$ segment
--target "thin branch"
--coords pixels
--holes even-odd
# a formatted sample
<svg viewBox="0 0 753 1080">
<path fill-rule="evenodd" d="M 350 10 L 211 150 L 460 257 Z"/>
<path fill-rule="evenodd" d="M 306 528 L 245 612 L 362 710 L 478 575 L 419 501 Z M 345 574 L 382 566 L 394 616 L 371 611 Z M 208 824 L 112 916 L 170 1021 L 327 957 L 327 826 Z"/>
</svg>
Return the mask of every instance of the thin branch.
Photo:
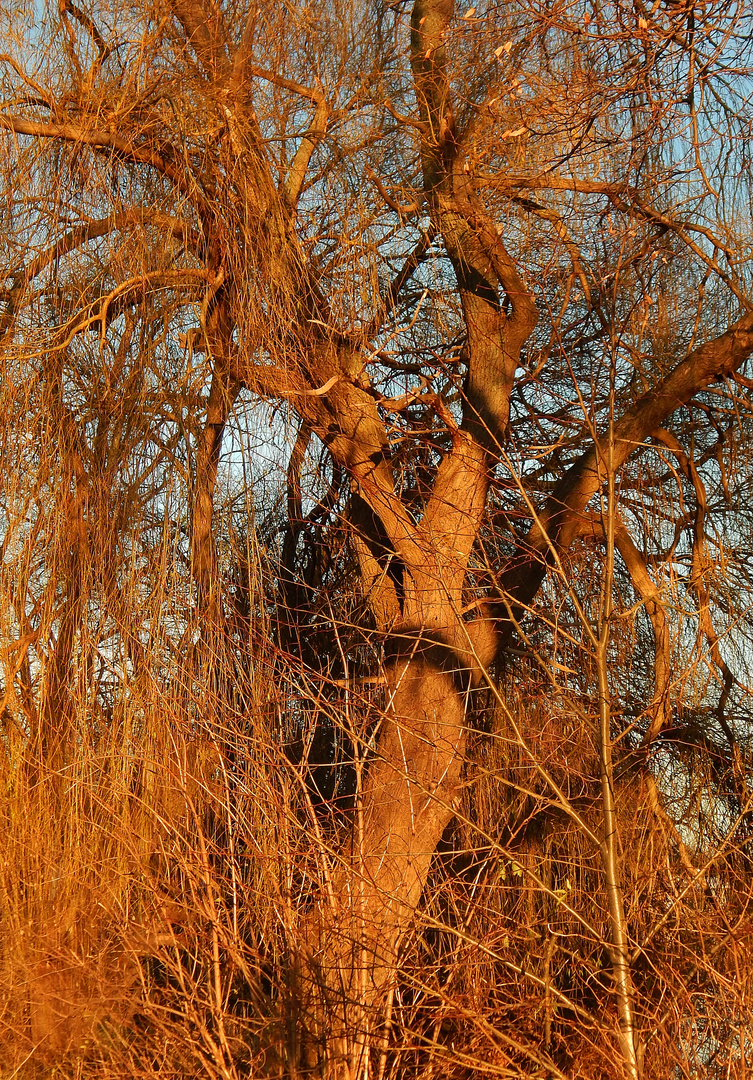
<svg viewBox="0 0 753 1080">
<path fill-rule="evenodd" d="M 580 282 L 586 302 L 591 307 L 591 293 L 587 277 L 582 265 L 580 252 L 577 246 L 571 238 L 560 216 L 554 209 L 547 207 L 528 198 L 518 195 L 511 197 L 513 201 L 529 212 L 544 220 L 551 222 L 557 234 L 562 241 L 570 257 L 574 272 Z"/>
<path fill-rule="evenodd" d="M 434 224 L 430 223 L 428 227 L 423 233 L 386 290 L 383 300 L 383 309 L 363 328 L 362 335 L 365 340 L 370 340 L 378 333 L 384 323 L 394 311 L 401 293 L 407 283 L 426 257 L 437 234 L 437 230 Z"/>
<path fill-rule="evenodd" d="M 105 61 L 112 51 L 113 46 L 106 43 L 93 19 L 79 8 L 70 0 L 60 0 L 60 12 L 66 11 L 71 14 L 88 33 L 97 47 L 99 55 L 98 62 L 98 67 Z"/>
<path fill-rule="evenodd" d="M 368 165 L 365 170 L 368 178 L 375 187 L 388 207 L 397 213 L 403 218 L 409 218 L 420 214 L 420 207 L 416 201 L 409 204 L 400 204 L 391 196 L 384 186 L 379 178 Z"/>
<path fill-rule="evenodd" d="M 272 71 L 254 65 L 244 66 L 244 74 L 248 77 L 259 78 L 281 88 L 289 90 L 294 93 L 310 100 L 317 105 L 321 104 L 323 100 L 323 92 L 321 87 L 308 87 L 294 80 Z"/>
<path fill-rule="evenodd" d="M 25 72 L 13 57 L 6 53 L 0 54 L 0 61 L 9 64 L 23 81 L 27 85 L 38 95 L 40 105 L 42 103 L 52 111 L 55 109 L 55 101 L 53 96 L 49 92 L 45 90 Z"/>
</svg>

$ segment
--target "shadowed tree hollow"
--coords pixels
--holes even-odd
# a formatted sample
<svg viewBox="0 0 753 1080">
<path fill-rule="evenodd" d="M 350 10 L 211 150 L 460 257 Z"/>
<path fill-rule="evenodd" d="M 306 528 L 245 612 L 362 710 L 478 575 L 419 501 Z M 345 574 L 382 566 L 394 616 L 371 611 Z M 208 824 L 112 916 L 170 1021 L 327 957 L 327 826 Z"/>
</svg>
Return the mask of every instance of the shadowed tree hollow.
<svg viewBox="0 0 753 1080">
<path fill-rule="evenodd" d="M 752 555 L 751 20 L 742 2 L 485 2 L 464 9 L 447 0 L 305 4 L 212 0 L 59 3 L 14 6 L 2 15 L 0 387 L 0 622 L 3 833 L 0 1052 L 14 1076 L 52 1061 L 100 1075 L 395 1077 L 741 1077 L 750 1069 Z"/>
</svg>

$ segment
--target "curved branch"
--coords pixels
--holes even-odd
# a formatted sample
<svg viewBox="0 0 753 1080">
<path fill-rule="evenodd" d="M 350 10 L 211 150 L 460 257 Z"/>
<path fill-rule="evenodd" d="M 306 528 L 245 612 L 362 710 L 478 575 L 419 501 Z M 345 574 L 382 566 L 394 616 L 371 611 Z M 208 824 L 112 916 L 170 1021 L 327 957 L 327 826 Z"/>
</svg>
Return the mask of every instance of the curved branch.
<svg viewBox="0 0 753 1080">
<path fill-rule="evenodd" d="M 522 202 L 521 197 L 511 193 L 516 189 L 572 191 L 584 194 L 604 194 L 615 208 L 625 213 L 635 213 L 645 221 L 677 235 L 693 254 L 726 285 L 744 308 L 749 309 L 753 306 L 742 288 L 733 277 L 719 266 L 716 255 L 720 251 L 732 262 L 733 254 L 731 247 L 704 225 L 688 221 L 679 221 L 669 215 L 656 210 L 646 201 L 644 195 L 628 185 L 576 178 L 544 175 L 531 177 L 506 175 L 501 177 L 482 177 L 485 181 L 504 192 L 509 192 L 513 201 Z M 712 258 L 688 233 L 694 233 L 704 238 L 715 250 Z"/>
<path fill-rule="evenodd" d="M 5 336 L 21 303 L 24 292 L 31 282 L 53 263 L 87 243 L 115 231 L 150 225 L 163 230 L 173 237 L 182 239 L 194 247 L 199 247 L 200 236 L 184 221 L 156 211 L 143 210 L 138 208 L 110 215 L 106 218 L 84 223 L 71 229 L 14 276 L 14 282 L 10 290 L 0 290 L 0 300 L 10 304 L 10 309 L 0 320 L 0 339 Z"/>
<path fill-rule="evenodd" d="M 437 234 L 437 230 L 434 224 L 430 223 L 428 227 L 423 233 L 386 290 L 383 300 L 383 310 L 377 313 L 371 321 L 360 332 L 364 340 L 370 340 L 378 334 L 383 324 L 395 309 L 402 290 L 426 257 Z"/>
<path fill-rule="evenodd" d="M 350 500 L 346 514 L 346 519 L 350 525 L 349 538 L 358 562 L 364 596 L 374 619 L 375 626 L 379 632 L 386 633 L 395 625 L 401 614 L 401 599 L 404 584 L 401 564 L 379 526 L 380 521 L 365 501 L 355 494 Z"/>
<path fill-rule="evenodd" d="M 377 175 L 367 166 L 365 171 L 368 179 L 376 188 L 378 192 L 387 206 L 402 217 L 408 218 L 417 215 L 420 211 L 420 207 L 416 201 L 409 204 L 402 205 L 395 200 L 389 193 Z"/>
<path fill-rule="evenodd" d="M 46 123 L 31 121 L 21 117 L 0 114 L 0 127 L 17 134 L 40 138 L 58 139 L 80 145 L 86 145 L 96 149 L 107 150 L 135 163 L 149 165 L 172 182 L 180 192 L 187 197 L 203 220 L 209 221 L 211 216 L 209 205 L 188 176 L 172 164 L 165 155 L 145 144 L 139 145 L 109 131 L 94 128 L 88 129 L 69 123 Z"/>
<path fill-rule="evenodd" d="M 0 53 L 0 62 L 6 63 L 13 68 L 16 73 L 23 82 L 32 89 L 39 99 L 38 104 L 43 105 L 53 111 L 55 107 L 54 97 L 25 72 L 18 62 L 8 53 Z"/>
<path fill-rule="evenodd" d="M 161 270 L 132 277 L 121 283 L 104 297 L 100 297 L 61 326 L 55 328 L 59 333 L 59 339 L 53 342 L 50 347 L 60 350 L 65 349 L 77 335 L 98 326 L 103 336 L 112 319 L 128 295 L 149 285 L 158 288 L 176 288 L 202 286 L 206 283 L 206 271 L 202 269 L 185 269 L 177 271 L 165 271 Z M 14 308 L 11 304 L 9 317 L 6 312 L 6 320 L 0 320 L 0 347 L 12 324 Z"/>
<path fill-rule="evenodd" d="M 441 233 L 457 279 L 468 333 L 468 371 L 466 397 L 469 408 L 465 423 L 475 439 L 493 455 L 506 438 L 511 391 L 522 347 L 535 326 L 537 315 L 534 300 L 472 187 L 469 175 L 460 166 L 461 151 L 453 111 L 446 58 L 445 39 L 453 13 L 453 0 L 415 0 L 411 21 L 411 62 L 421 122 L 425 125 L 421 140 L 424 189 L 432 220 Z M 504 293 L 506 304 L 501 303 L 500 290 Z"/>
</svg>

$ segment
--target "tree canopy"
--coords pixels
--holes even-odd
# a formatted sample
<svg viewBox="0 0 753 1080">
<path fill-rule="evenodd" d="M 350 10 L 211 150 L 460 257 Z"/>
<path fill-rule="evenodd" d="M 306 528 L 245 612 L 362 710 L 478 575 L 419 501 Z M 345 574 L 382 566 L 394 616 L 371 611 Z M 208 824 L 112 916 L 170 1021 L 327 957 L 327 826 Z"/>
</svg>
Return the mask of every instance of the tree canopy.
<svg viewBox="0 0 753 1080">
<path fill-rule="evenodd" d="M 449 0 L 261 4 L 253 0 L 62 0 L 9 6 L 2 18 L 0 370 L 0 695 L 3 834 L 0 1059 L 16 1076 L 51 1063 L 100 1075 L 395 1077 L 423 1076 L 744 1077 L 750 1064 L 753 609 L 751 166 L 753 25 L 745 4 L 726 1 L 489 0 L 463 10 Z"/>
</svg>

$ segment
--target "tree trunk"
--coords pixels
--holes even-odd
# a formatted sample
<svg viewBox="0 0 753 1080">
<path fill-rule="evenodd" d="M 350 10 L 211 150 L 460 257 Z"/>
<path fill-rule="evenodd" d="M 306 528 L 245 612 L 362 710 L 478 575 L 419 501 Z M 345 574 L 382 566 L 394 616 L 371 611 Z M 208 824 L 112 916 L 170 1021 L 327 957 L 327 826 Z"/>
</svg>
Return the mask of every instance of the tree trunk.
<svg viewBox="0 0 753 1080">
<path fill-rule="evenodd" d="M 398 976 L 400 945 L 422 895 L 435 850 L 457 807 L 465 741 L 466 695 L 458 685 L 463 676 L 446 647 L 415 639 L 412 655 L 396 657 L 387 670 L 388 707 L 383 718 L 376 757 L 371 764 L 359 802 L 351 839 L 312 916 L 307 931 L 302 977 L 308 1015 L 303 1018 L 310 1035 L 306 1056 L 308 1066 L 319 1065 L 327 1076 L 356 1075 L 364 1056 L 377 1042 L 389 1015 L 388 1000 Z"/>
</svg>

